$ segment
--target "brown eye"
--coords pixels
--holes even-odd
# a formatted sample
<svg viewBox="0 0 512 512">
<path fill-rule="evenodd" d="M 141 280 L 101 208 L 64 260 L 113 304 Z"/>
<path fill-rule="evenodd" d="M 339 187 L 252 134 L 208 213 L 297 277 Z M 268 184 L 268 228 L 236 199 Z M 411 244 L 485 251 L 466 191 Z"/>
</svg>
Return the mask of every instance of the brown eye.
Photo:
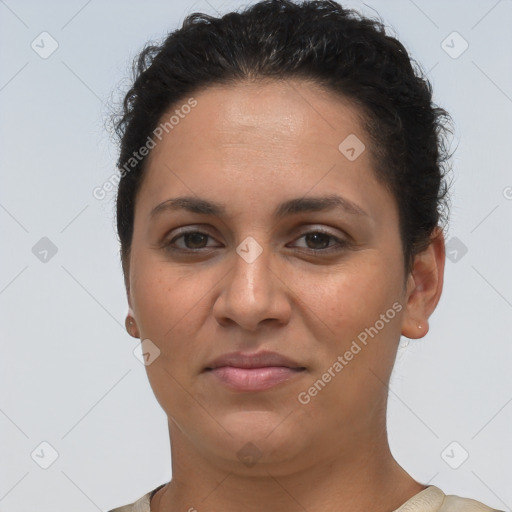
<svg viewBox="0 0 512 512">
<path fill-rule="evenodd" d="M 319 232 L 317 233 L 309 233 L 305 235 L 305 240 L 313 245 L 312 249 L 326 249 L 329 245 L 329 239 L 334 238 L 324 233 Z"/>
<path fill-rule="evenodd" d="M 348 246 L 349 242 L 341 239 L 329 233 L 322 231 L 311 231 L 304 234 L 296 240 L 304 239 L 306 242 L 306 247 L 302 246 L 305 249 L 314 252 L 320 253 L 322 252 L 327 253 L 340 250 Z M 334 240 L 334 244 L 329 242 Z"/>
<path fill-rule="evenodd" d="M 192 249 L 197 248 L 201 248 L 205 246 L 204 244 L 207 243 L 208 235 L 198 232 L 194 232 L 192 233 L 187 233 L 183 235 L 184 242 L 187 247 Z M 193 246 L 190 248 L 190 244 Z"/>
<path fill-rule="evenodd" d="M 206 245 L 211 236 L 205 233 L 197 231 L 190 231 L 181 234 L 175 237 L 169 242 L 164 245 L 170 250 L 174 250 L 193 251 L 211 247 Z M 177 245 L 176 242 L 181 239 L 183 239 L 184 246 Z"/>
</svg>

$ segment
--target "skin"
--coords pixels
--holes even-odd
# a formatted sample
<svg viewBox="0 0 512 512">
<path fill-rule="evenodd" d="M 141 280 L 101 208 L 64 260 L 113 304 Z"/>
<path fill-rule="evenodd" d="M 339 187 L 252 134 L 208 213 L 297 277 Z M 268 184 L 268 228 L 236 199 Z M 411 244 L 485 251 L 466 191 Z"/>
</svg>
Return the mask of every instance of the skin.
<svg viewBox="0 0 512 512">
<path fill-rule="evenodd" d="M 362 129 L 356 106 L 313 83 L 300 80 L 264 81 L 209 87 L 194 95 L 198 105 L 161 139 L 149 156 L 145 179 L 137 196 L 133 238 L 128 268 L 128 301 L 134 322 L 131 335 L 156 344 L 161 353 L 146 369 L 153 392 L 168 417 L 172 456 L 172 480 L 151 499 L 151 512 L 204 511 L 364 511 L 393 511 L 427 486 L 415 481 L 393 458 L 387 440 L 386 421 L 388 385 L 401 335 L 414 339 L 428 333 L 428 320 L 442 293 L 445 253 L 443 232 L 437 228 L 428 249 L 418 255 L 404 287 L 404 270 L 396 201 L 374 175 L 369 139 Z M 249 393 L 230 390 L 203 369 L 214 357 L 237 350 L 246 351 L 272 350 L 298 361 L 307 370 L 269 390 Z M 345 352 L 364 329 L 371 326 L 397 302 L 403 307 L 307 405 L 297 400 Z M 339 210 L 299 213 L 277 220 L 271 216 L 276 206 L 287 199 L 334 194 L 344 196 L 368 213 L 361 217 Z M 152 218 L 149 212 L 164 201 L 185 194 L 225 204 L 226 213 L 221 216 L 169 210 Z M 337 148 L 349 134 L 355 134 L 367 147 L 358 158 L 351 162 Z M 257 241 L 263 252 L 249 264 L 235 249 L 249 236 Z M 247 442 L 255 445 L 259 458 L 250 468 L 236 454 Z M 162 246 L 181 234 L 180 228 L 203 233 L 209 237 L 174 240 L 175 252 Z M 303 236 L 321 229 L 334 238 Z M 339 247 L 336 238 L 351 244 L 329 253 L 327 247 Z"/>
</svg>

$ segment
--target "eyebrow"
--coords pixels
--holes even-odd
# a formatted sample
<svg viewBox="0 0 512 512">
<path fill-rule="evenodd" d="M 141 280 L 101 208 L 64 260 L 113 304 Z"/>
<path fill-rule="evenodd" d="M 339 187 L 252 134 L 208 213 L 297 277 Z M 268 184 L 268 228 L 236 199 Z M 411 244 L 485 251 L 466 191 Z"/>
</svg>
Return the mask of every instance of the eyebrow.
<svg viewBox="0 0 512 512">
<path fill-rule="evenodd" d="M 329 211 L 335 209 L 342 210 L 352 215 L 369 217 L 368 213 L 359 206 L 351 201 L 338 195 L 327 195 L 329 196 L 295 198 L 286 201 L 278 205 L 273 214 L 274 219 L 278 220 L 290 215 L 301 213 L 310 212 Z M 175 211 L 183 209 L 193 213 L 208 215 L 221 216 L 226 213 L 226 208 L 223 204 L 216 202 L 191 196 L 180 197 L 168 199 L 154 207 L 150 213 L 150 217 L 154 217 L 161 213 L 169 211 Z"/>
</svg>

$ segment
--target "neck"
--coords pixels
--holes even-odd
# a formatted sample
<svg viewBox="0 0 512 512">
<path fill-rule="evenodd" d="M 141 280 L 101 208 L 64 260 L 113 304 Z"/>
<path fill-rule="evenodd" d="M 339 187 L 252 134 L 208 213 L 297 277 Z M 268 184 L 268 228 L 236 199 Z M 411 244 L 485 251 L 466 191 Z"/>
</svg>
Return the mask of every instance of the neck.
<svg viewBox="0 0 512 512">
<path fill-rule="evenodd" d="M 387 512 L 395 510 L 406 501 L 427 487 L 412 479 L 394 459 L 385 440 L 352 443 L 358 447 L 365 446 L 364 451 L 359 449 L 351 453 L 341 446 L 330 446 L 322 456 L 319 449 L 312 452 L 317 455 L 304 457 L 302 464 L 295 461 L 288 467 L 255 465 L 249 470 L 231 470 L 219 464 L 212 464 L 211 459 L 200 453 L 171 421 L 169 425 L 171 439 L 172 461 L 172 480 L 155 494 L 151 502 L 151 512 L 176 512 L 188 511 L 211 512 L 215 511 L 232 512 L 242 510 L 258 512 L 264 510 L 270 512 L 296 511 L 321 512 L 362 512 L 368 510 Z"/>
</svg>

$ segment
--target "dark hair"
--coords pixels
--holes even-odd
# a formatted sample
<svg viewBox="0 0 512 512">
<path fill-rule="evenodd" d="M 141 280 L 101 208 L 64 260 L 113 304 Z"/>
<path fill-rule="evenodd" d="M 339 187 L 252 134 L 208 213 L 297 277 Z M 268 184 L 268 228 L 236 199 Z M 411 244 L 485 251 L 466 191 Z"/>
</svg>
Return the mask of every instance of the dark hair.
<svg viewBox="0 0 512 512">
<path fill-rule="evenodd" d="M 383 23 L 342 7 L 333 0 L 293 2 L 286 0 L 263 0 L 239 12 L 231 12 L 219 18 L 201 13 L 193 13 L 186 17 L 181 28 L 173 32 L 159 45 L 147 44 L 133 62 L 133 84 L 124 98 L 121 112 L 114 120 L 115 131 L 120 140 L 118 167 L 121 171 L 117 197 L 117 228 L 121 246 L 121 258 L 126 279 L 134 221 L 135 201 L 144 174 L 145 158 L 136 161 L 128 172 L 126 164 L 143 145 L 169 109 L 192 93 L 216 84 L 226 84 L 262 78 L 284 79 L 298 77 L 319 84 L 357 105 L 362 116 L 363 125 L 371 140 L 370 150 L 376 176 L 392 193 L 397 202 L 406 277 L 410 271 L 415 255 L 429 246 L 433 230 L 447 222 L 448 200 L 446 180 L 448 156 L 444 134 L 451 119 L 448 112 L 432 103 L 432 87 L 417 64 L 398 40 L 386 34 Z"/>
</svg>

